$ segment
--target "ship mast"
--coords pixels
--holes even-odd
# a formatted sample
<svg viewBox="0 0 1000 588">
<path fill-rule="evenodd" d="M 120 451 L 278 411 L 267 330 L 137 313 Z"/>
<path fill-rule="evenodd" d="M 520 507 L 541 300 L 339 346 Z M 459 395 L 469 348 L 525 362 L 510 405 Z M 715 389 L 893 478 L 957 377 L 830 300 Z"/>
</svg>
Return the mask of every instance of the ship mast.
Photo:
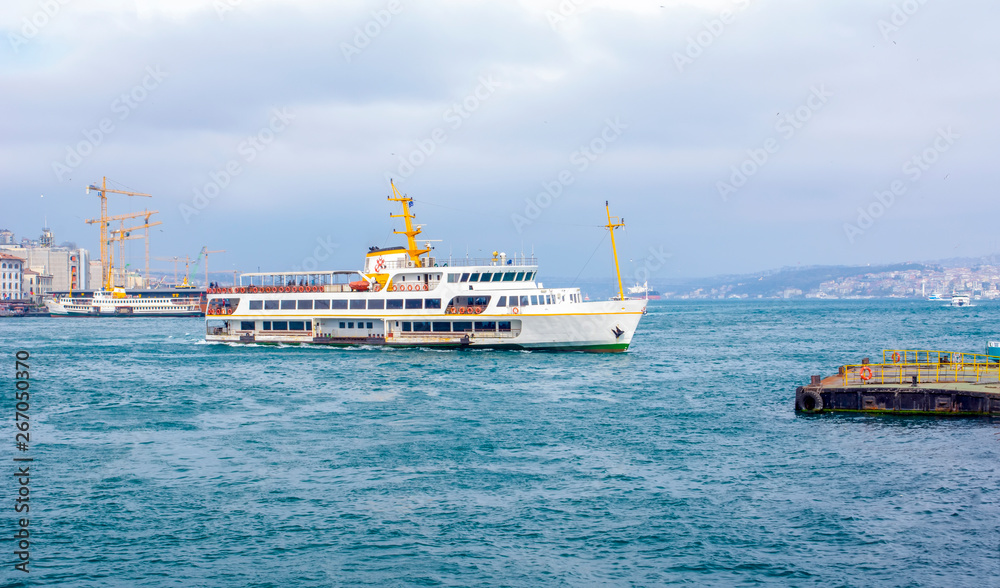
<svg viewBox="0 0 1000 588">
<path fill-rule="evenodd" d="M 611 242 L 613 251 L 619 290 L 619 295 L 618 300 L 625 300 L 622 284 L 614 234 L 614 230 L 625 226 L 622 218 L 611 216 L 608 202 L 606 200 L 606 208 L 608 220 L 608 223 L 605 228 L 608 228 L 611 235 Z M 614 223 L 612 220 L 614 217 Z"/>
<path fill-rule="evenodd" d="M 402 234 L 407 236 L 407 252 L 415 267 L 423 267 L 420 255 L 431 252 L 431 248 L 423 249 L 419 249 L 416 242 L 416 236 L 420 234 L 422 230 L 420 226 L 414 228 L 412 222 L 414 217 L 410 209 L 412 205 L 413 199 L 401 195 L 395 187 L 393 182 L 390 179 L 390 184 L 393 192 L 393 196 L 387 196 L 388 200 L 402 203 L 403 214 L 390 214 L 390 218 L 404 218 L 405 222 L 405 231 L 392 231 L 396 234 Z"/>
</svg>

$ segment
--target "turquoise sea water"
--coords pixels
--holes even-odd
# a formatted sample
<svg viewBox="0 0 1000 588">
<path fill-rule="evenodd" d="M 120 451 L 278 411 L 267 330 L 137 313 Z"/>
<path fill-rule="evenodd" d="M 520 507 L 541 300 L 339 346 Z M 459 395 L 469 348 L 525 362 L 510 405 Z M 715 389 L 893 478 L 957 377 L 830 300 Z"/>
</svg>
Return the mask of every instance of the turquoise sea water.
<svg viewBox="0 0 1000 588">
<path fill-rule="evenodd" d="M 981 352 L 988 338 L 1000 335 L 997 304 L 957 310 L 922 301 L 652 303 L 629 352 L 615 355 L 472 351 L 234 347 L 203 344 L 201 321 L 190 319 L 9 319 L 0 321 L 5 389 L 12 389 L 15 350 L 31 352 L 32 558 L 29 586 L 315 586 L 396 585 L 586 586 L 595 585 L 1000 586 L 1000 429 L 997 420 L 913 417 L 797 416 L 793 411 L 794 388 L 810 378 L 894 346 Z M 13 568 L 14 486 L 7 474 L 0 486 L 2 585 L 26 582 Z M 13 399 L 5 393 L 1 456 L 13 472 Z"/>
</svg>

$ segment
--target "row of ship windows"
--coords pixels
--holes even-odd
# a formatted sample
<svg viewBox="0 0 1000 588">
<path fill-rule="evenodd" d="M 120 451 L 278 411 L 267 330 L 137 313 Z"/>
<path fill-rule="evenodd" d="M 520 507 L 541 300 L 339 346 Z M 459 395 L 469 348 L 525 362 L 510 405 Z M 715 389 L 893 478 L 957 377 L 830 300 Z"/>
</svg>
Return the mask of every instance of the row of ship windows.
<svg viewBox="0 0 1000 588">
<path fill-rule="evenodd" d="M 402 326 L 402 332 L 450 332 L 493 331 L 510 332 L 512 324 L 511 321 L 477 321 L 473 322 L 467 321 L 403 321 Z"/>
<path fill-rule="evenodd" d="M 536 272 L 483 272 L 481 273 L 462 273 L 464 274 L 452 273 L 448 274 L 448 283 L 465 282 L 510 282 L 531 281 Z"/>
<path fill-rule="evenodd" d="M 441 298 L 434 298 L 430 299 L 383 299 L 321 300 L 249 300 L 249 310 L 302 310 L 357 309 L 361 310 L 368 309 L 415 309 L 441 309 Z"/>
</svg>

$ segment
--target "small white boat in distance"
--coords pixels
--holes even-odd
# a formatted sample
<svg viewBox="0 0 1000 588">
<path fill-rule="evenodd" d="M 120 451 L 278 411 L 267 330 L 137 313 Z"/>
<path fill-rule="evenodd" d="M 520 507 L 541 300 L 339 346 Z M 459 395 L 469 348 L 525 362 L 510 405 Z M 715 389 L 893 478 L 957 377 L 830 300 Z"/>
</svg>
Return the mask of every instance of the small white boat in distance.
<svg viewBox="0 0 1000 588">
<path fill-rule="evenodd" d="M 971 302 L 971 297 L 967 295 L 953 295 L 950 302 L 949 307 L 963 307 L 974 306 Z"/>
</svg>

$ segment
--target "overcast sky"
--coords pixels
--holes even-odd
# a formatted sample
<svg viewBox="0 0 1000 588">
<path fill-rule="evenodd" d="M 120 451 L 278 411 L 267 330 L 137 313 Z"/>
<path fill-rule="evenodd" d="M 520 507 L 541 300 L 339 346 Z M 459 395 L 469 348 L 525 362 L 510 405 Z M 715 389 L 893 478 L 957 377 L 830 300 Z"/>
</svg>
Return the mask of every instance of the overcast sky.
<svg viewBox="0 0 1000 588">
<path fill-rule="evenodd" d="M 84 188 L 106 176 L 119 188 L 154 194 L 150 200 L 111 195 L 112 215 L 150 208 L 160 211 L 151 246 L 155 256 L 196 255 L 201 246 L 227 251 L 212 258 L 212 270 L 355 269 L 369 245 L 394 245 L 388 178 L 417 201 L 415 213 L 440 257 L 534 250 L 541 260 L 541 278 L 613 276 L 603 202 L 627 223 L 617 236 L 625 281 L 648 275 L 651 281 L 811 264 L 865 264 L 985 254 L 998 251 L 998 72 L 1000 4 L 983 0 L 797 0 L 358 1 L 262 0 L 12 0 L 0 7 L 2 199 L 0 226 L 36 238 L 45 215 L 57 238 L 97 251 L 97 229 L 83 221 L 99 215 L 99 200 Z M 141 264 L 142 241 L 132 241 L 133 264 Z"/>
</svg>

